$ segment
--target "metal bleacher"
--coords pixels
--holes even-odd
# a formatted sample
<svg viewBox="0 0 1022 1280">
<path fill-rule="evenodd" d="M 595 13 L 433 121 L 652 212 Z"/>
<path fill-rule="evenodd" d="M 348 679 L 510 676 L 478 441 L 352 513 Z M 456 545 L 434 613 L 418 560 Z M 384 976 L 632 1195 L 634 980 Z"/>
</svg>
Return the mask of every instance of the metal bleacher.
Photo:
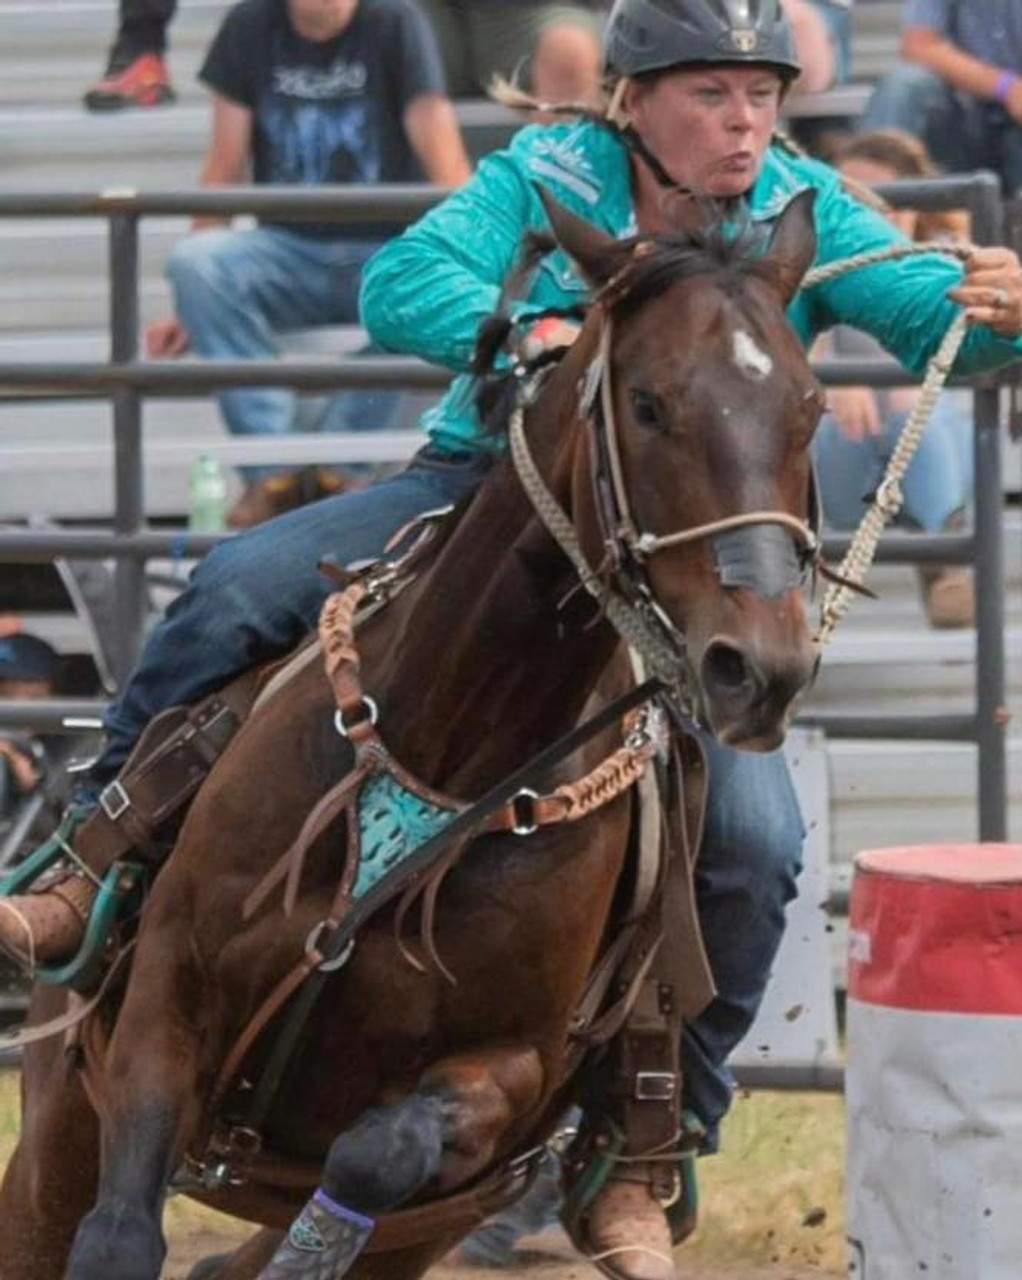
<svg viewBox="0 0 1022 1280">
<path fill-rule="evenodd" d="M 101 117 L 89 116 L 80 107 L 80 93 L 98 71 L 116 18 L 114 0 L 0 0 L 0 191 L 95 190 L 123 186 L 154 190 L 194 186 L 208 119 L 195 72 L 227 0 L 181 0 L 172 31 L 172 64 L 180 100 L 172 109 Z M 960 710 L 972 692 L 973 632 L 934 632 L 926 629 L 911 569 L 884 565 L 872 574 L 879 600 L 858 602 L 829 652 L 812 706 L 823 711 L 882 705 L 892 710 Z M 0 220 L 0 361 L 97 359 L 107 357 L 107 229 L 101 220 Z M 831 805 L 831 855 L 839 867 L 866 844 L 974 837 L 975 748 L 961 744 L 835 740 L 828 745 Z M 109 514 L 112 499 L 110 409 L 104 401 L 29 402 L 0 400 L 0 516 L 9 519 L 40 513 L 66 518 L 99 519 Z M 225 440 L 214 404 L 204 398 L 148 401 L 145 412 L 147 509 L 154 517 L 183 514 L 187 465 L 195 453 Z M 815 108 L 838 117 L 860 110 L 869 83 L 896 59 L 899 3 L 856 0 L 852 88 Z M 1006 517 L 1009 706 L 1022 707 L 1022 522 L 1016 507 Z M 184 218 L 147 219 L 142 228 L 141 316 L 150 320 L 169 305 L 161 270 L 169 249 L 187 227 Z M 459 107 L 468 136 L 477 152 L 510 126 L 498 108 L 479 102 Z M 1022 828 L 1022 737 L 1015 735 L 1010 747 L 1011 817 L 1016 833 Z M 41 618 L 38 623 L 66 647 L 78 642 L 73 622 Z M 1007 488 L 1019 489 L 1018 453 L 1007 455 Z"/>
</svg>

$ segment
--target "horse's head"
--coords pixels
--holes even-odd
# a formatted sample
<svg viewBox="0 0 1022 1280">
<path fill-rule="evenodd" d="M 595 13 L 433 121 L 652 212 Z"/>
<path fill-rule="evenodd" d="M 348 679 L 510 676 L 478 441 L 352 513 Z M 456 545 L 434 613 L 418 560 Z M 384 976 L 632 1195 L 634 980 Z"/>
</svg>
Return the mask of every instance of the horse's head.
<svg viewBox="0 0 1022 1280">
<path fill-rule="evenodd" d="M 600 353 L 589 378 L 590 403 L 582 407 L 591 424 L 594 449 L 579 452 L 572 505 L 577 528 L 591 564 L 615 563 L 617 584 L 652 614 L 683 654 L 692 700 L 718 739 L 748 749 L 768 750 L 781 742 L 793 700 L 812 678 L 816 660 L 803 590 L 814 541 L 810 444 L 824 397 L 784 313 L 816 251 L 811 192 L 794 199 L 781 218 L 765 251 L 715 229 L 687 237 L 648 237 L 623 246 L 545 199 L 557 239 L 600 292 L 587 325 L 600 327 Z"/>
</svg>

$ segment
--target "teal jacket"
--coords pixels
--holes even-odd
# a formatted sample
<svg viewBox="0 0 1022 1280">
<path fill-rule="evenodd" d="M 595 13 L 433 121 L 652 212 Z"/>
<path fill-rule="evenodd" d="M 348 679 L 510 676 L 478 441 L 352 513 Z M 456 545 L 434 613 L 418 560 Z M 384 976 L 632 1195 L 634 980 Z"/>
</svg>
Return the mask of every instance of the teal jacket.
<svg viewBox="0 0 1022 1280">
<path fill-rule="evenodd" d="M 564 206 L 618 238 L 636 233 L 628 153 L 618 134 L 608 127 L 584 122 L 522 128 L 508 148 L 484 159 L 473 178 L 375 255 L 365 268 L 361 296 L 362 320 L 374 339 L 388 349 L 408 353 L 461 372 L 439 404 L 424 415 L 423 424 L 440 447 L 459 450 L 491 447 L 481 436 L 468 369 L 479 324 L 496 308 L 501 283 L 516 262 L 525 230 L 548 226 L 533 183 L 542 183 Z M 921 373 L 958 310 L 945 295 L 961 276 L 960 265 L 947 257 L 927 255 L 859 270 L 799 293 L 788 308 L 789 320 L 807 347 L 818 333 L 840 322 L 867 331 L 910 370 Z M 769 225 L 800 190 L 816 187 L 817 265 L 905 240 L 882 216 L 846 194 L 834 169 L 773 144 L 747 202 L 753 221 Z M 587 289 L 560 250 L 545 259 L 520 309 L 530 311 L 584 301 Z M 972 327 L 960 352 L 955 372 L 978 372 L 1022 357 L 1022 340 L 1003 340 L 981 325 Z"/>
</svg>

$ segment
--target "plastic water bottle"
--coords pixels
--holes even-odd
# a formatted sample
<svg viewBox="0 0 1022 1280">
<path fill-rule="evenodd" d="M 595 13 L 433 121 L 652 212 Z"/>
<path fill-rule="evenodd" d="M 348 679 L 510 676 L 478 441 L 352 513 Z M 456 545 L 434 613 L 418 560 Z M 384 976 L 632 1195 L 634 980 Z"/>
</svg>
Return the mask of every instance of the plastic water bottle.
<svg viewBox="0 0 1022 1280">
<path fill-rule="evenodd" d="M 223 532 L 225 525 L 227 486 L 219 460 L 207 455 L 200 455 L 192 465 L 189 475 L 189 531 L 197 533 L 214 533 Z"/>
</svg>

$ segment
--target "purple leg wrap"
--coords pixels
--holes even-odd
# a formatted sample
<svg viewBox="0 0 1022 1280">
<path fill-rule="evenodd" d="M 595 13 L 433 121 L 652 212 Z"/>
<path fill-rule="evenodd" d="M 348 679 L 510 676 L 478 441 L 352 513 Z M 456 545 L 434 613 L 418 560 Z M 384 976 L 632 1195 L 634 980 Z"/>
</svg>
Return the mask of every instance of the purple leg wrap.
<svg viewBox="0 0 1022 1280">
<path fill-rule="evenodd" d="M 366 1244 L 375 1226 L 374 1220 L 337 1202 L 321 1189 L 317 1190 L 294 1222 L 272 1260 L 260 1275 L 259 1280 L 338 1280 L 346 1274 Z"/>
</svg>

